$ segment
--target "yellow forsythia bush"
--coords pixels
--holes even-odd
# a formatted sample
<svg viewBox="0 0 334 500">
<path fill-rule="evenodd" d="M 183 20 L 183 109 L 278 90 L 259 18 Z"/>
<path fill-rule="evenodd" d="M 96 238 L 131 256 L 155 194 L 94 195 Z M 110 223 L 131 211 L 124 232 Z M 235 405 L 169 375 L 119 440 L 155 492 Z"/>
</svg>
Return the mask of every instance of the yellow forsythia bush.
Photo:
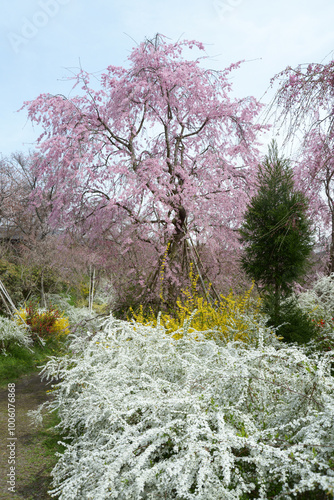
<svg viewBox="0 0 334 500">
<path fill-rule="evenodd" d="M 215 335 L 224 339 L 237 340 L 247 342 L 249 336 L 248 333 L 249 327 L 245 315 L 251 313 L 256 316 L 260 314 L 260 299 L 254 300 L 251 296 L 254 285 L 242 295 L 236 296 L 232 291 L 226 296 L 221 295 L 219 300 L 212 302 L 205 298 L 198 295 L 197 288 L 198 276 L 194 278 L 192 267 L 189 274 L 191 285 L 190 289 L 182 290 L 182 297 L 176 301 L 176 308 L 171 314 L 161 313 L 160 318 L 160 322 L 165 328 L 168 333 L 177 332 L 191 316 L 196 311 L 192 318 L 188 332 L 198 331 L 203 332 L 210 330 L 215 330 L 214 333 L 207 332 L 208 337 Z M 141 324 L 151 324 L 156 327 L 157 322 L 157 318 L 153 310 L 149 309 L 146 313 L 141 305 L 136 313 L 130 308 L 131 317 Z M 175 333 L 172 338 L 178 339 L 182 337 L 182 333 Z M 209 290 L 207 290 L 207 298 L 209 294 Z"/>
</svg>

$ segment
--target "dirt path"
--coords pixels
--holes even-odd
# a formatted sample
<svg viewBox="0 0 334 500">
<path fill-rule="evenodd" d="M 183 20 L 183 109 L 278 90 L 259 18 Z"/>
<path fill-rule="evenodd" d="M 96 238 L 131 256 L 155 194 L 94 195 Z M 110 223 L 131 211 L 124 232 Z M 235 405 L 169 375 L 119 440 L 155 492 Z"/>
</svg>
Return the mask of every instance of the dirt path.
<svg viewBox="0 0 334 500">
<path fill-rule="evenodd" d="M 39 375 L 35 374 L 20 378 L 15 384 L 15 433 L 16 441 L 9 436 L 8 425 L 8 390 L 0 389 L 0 500 L 8 500 L 17 499 L 34 500 L 52 499 L 46 492 L 50 487 L 51 480 L 50 473 L 56 462 L 52 448 L 56 439 L 52 430 L 46 430 L 50 423 L 50 416 L 46 421 L 42 429 L 30 426 L 30 419 L 27 415 L 28 410 L 35 410 L 42 403 L 52 396 L 45 392 L 51 387 L 45 381 L 41 382 Z M 11 486 L 7 482 L 10 469 L 8 462 L 10 458 L 10 453 L 15 454 L 15 494 L 7 489 Z"/>
</svg>

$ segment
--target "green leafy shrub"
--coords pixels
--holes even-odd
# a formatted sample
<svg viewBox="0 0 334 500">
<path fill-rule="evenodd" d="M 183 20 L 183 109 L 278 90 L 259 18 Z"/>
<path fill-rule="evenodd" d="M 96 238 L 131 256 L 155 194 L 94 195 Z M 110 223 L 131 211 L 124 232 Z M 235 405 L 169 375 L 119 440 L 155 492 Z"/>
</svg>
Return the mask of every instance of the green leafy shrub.
<svg viewBox="0 0 334 500">
<path fill-rule="evenodd" d="M 279 309 L 275 311 L 275 303 L 276 299 L 273 297 L 271 301 L 268 296 L 264 307 L 264 311 L 269 317 L 267 325 L 276 329 L 280 338 L 286 342 L 302 344 L 306 344 L 312 340 L 318 334 L 314 323 L 309 315 L 301 309 L 296 299 L 292 297 L 281 302 Z"/>
<path fill-rule="evenodd" d="M 6 288 L 10 296 L 14 303 L 19 303 L 23 301 L 25 292 L 22 280 L 22 275 L 19 267 L 5 258 L 0 258 L 0 272 L 1 280 Z M 2 300 L 0 300 L 0 312 L 7 314 L 8 312 Z"/>
</svg>

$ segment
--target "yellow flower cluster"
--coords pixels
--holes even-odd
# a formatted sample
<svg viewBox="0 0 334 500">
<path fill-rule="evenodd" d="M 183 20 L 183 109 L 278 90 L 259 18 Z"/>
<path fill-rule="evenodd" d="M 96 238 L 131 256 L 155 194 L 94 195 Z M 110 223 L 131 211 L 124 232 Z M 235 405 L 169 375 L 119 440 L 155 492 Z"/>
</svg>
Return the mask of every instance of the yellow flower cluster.
<svg viewBox="0 0 334 500">
<path fill-rule="evenodd" d="M 180 330 L 193 314 L 189 328 L 189 333 L 198 331 L 205 332 L 208 337 L 218 336 L 223 339 L 227 339 L 246 342 L 249 338 L 249 327 L 245 318 L 245 314 L 250 313 L 257 315 L 260 314 L 260 299 L 254 300 L 251 295 L 254 285 L 242 295 L 236 296 L 232 291 L 226 296 L 221 295 L 219 301 L 209 302 L 209 296 L 210 284 L 206 294 L 207 299 L 198 295 L 197 288 L 198 276 L 194 277 L 192 266 L 189 275 L 191 285 L 190 289 L 182 290 L 182 297 L 176 301 L 176 309 L 169 314 L 165 313 L 161 313 L 160 318 L 160 322 L 165 328 L 168 333 L 177 332 L 173 336 L 174 339 L 179 339 L 184 335 L 177 330 Z M 151 308 L 146 313 L 141 305 L 137 313 L 131 310 L 132 317 L 140 324 L 150 324 L 156 327 L 157 321 L 157 317 Z"/>
<path fill-rule="evenodd" d="M 67 317 L 61 316 L 59 319 L 58 318 L 52 328 L 52 331 L 55 335 L 57 339 L 60 339 L 66 335 L 70 334 L 70 326 L 69 321 Z"/>
<path fill-rule="evenodd" d="M 70 333 L 70 326 L 68 318 L 61 313 L 57 319 L 53 323 L 50 327 L 46 327 L 46 331 L 42 333 L 41 329 L 40 324 L 43 324 L 43 319 L 51 312 L 47 311 L 38 311 L 33 318 L 28 318 L 28 312 L 27 308 L 20 308 L 16 316 L 16 321 L 20 324 L 28 324 L 32 331 L 40 334 L 44 337 L 51 337 L 56 340 L 61 340 Z"/>
<path fill-rule="evenodd" d="M 18 324 L 25 325 L 27 324 L 27 310 L 22 308 L 21 307 L 17 313 L 15 313 L 15 319 Z"/>
</svg>

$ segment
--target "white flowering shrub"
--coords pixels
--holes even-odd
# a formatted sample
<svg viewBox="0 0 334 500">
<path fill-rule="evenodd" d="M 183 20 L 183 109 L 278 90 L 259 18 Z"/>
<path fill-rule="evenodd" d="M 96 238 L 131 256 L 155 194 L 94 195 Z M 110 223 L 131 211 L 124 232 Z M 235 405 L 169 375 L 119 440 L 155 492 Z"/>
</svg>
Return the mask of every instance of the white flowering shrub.
<svg viewBox="0 0 334 500">
<path fill-rule="evenodd" d="M 51 495 L 62 500 L 145 499 L 258 499 L 295 499 L 298 492 L 321 491 L 329 493 L 334 491 L 334 381 L 330 371 L 333 353 L 307 355 L 301 347 L 278 344 L 268 332 L 260 338 L 257 347 L 230 342 L 225 344 L 206 339 L 200 332 L 187 333 L 176 341 L 159 326 L 155 327 L 121 321 L 110 318 L 104 324 L 102 330 L 89 340 L 77 335 L 72 338 L 71 351 L 77 353 L 60 358 L 51 358 L 42 372 L 45 377 L 62 379 L 55 387 L 55 399 L 43 405 L 51 411 L 57 409 L 61 421 L 59 426 L 68 437 L 64 451 L 53 471 L 53 488 Z M 271 342 L 262 341 L 266 336 Z"/>
<path fill-rule="evenodd" d="M 28 330 L 24 325 L 20 325 L 11 319 L 6 317 L 0 316 L 0 347 L 4 355 L 6 355 L 8 349 L 14 345 L 22 346 L 29 349 L 33 342 Z"/>
<path fill-rule="evenodd" d="M 312 288 L 302 293 L 297 296 L 298 304 L 303 311 L 309 314 L 312 319 L 318 327 L 318 337 L 314 342 L 316 346 L 320 344 L 321 348 L 325 350 L 334 350 L 334 272 L 329 276 L 325 276 L 318 279 L 314 284 Z"/>
<path fill-rule="evenodd" d="M 47 302 L 49 302 L 54 306 L 55 306 L 62 311 L 66 311 L 67 309 L 72 307 L 69 303 L 70 299 L 71 300 L 70 296 L 65 296 L 65 297 L 58 294 L 54 294 L 48 293 L 47 295 L 46 293 Z"/>
<path fill-rule="evenodd" d="M 108 279 L 103 279 L 94 294 L 94 303 L 101 305 L 105 304 L 111 304 L 114 302 L 116 293 L 111 283 Z"/>
<path fill-rule="evenodd" d="M 318 279 L 314 284 L 312 288 L 298 295 L 298 301 L 300 306 L 304 311 L 310 313 L 315 318 L 321 320 L 321 319 L 331 321 L 334 316 L 334 272 L 329 276 L 325 276 Z"/>
<path fill-rule="evenodd" d="M 94 311 L 90 312 L 88 307 L 75 307 L 69 304 L 68 300 L 70 300 L 70 298 L 67 299 L 56 294 L 48 294 L 48 298 L 52 304 L 58 307 L 64 314 L 68 319 L 72 328 L 80 324 L 84 325 L 86 333 L 91 332 L 95 330 L 99 327 L 99 319 L 95 317 L 97 316 Z"/>
<path fill-rule="evenodd" d="M 78 308 L 78 307 L 71 306 L 69 305 L 66 309 L 66 315 L 72 325 L 75 325 L 84 321 L 87 320 L 93 319 L 96 315 L 94 312 L 90 313 L 89 309 L 85 307 Z"/>
</svg>

